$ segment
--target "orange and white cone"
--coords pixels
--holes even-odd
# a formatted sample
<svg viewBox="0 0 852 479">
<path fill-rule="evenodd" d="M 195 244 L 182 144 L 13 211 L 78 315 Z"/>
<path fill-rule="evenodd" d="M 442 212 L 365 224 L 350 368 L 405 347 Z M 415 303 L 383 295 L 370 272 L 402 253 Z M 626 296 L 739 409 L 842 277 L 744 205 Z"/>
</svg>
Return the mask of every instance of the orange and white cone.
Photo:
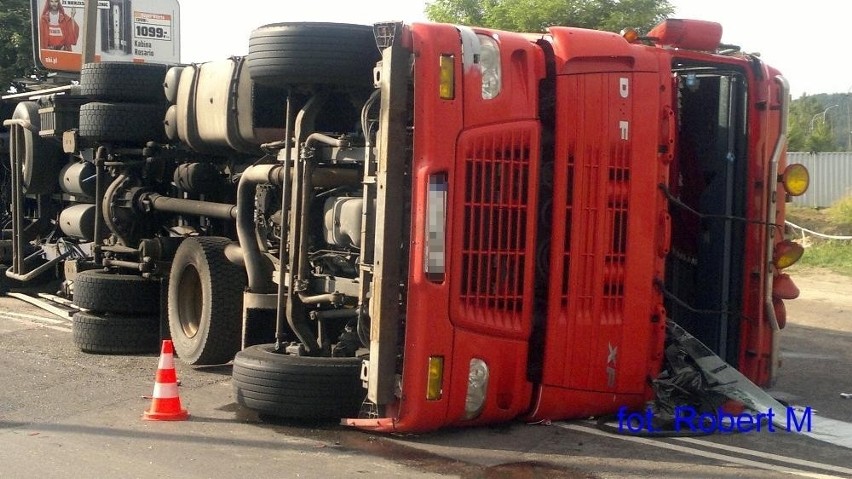
<svg viewBox="0 0 852 479">
<path fill-rule="evenodd" d="M 182 407 L 179 395 L 174 360 L 174 348 L 171 340 L 164 340 L 159 361 L 150 409 L 146 410 L 143 417 L 146 420 L 160 420 L 177 421 L 186 420 L 190 414 Z"/>
</svg>

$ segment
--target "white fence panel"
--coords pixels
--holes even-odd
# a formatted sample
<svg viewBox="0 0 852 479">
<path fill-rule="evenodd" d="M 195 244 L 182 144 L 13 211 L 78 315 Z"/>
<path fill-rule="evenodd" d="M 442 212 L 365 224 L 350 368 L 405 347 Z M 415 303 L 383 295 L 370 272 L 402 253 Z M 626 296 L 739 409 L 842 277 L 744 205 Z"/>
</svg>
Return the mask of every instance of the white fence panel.
<svg viewBox="0 0 852 479">
<path fill-rule="evenodd" d="M 828 207 L 841 198 L 848 195 L 852 194 L 852 152 L 823 152 L 819 153 L 795 152 L 788 152 L 787 157 L 788 164 L 799 163 L 804 165 L 810 173 L 810 187 L 804 195 L 798 197 L 794 197 L 792 203 L 797 206 L 818 207 Z"/>
</svg>

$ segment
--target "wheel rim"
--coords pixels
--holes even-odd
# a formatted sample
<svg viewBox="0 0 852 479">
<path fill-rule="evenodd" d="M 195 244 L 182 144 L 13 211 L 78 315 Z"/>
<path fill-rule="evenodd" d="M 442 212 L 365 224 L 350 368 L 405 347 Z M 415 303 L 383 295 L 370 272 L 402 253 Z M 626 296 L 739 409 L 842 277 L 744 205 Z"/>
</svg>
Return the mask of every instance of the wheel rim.
<svg viewBox="0 0 852 479">
<path fill-rule="evenodd" d="M 187 338 L 193 338 L 197 333 L 199 329 L 202 315 L 203 303 L 201 280 L 197 269 L 192 266 L 188 266 L 183 270 L 178 287 L 179 307 L 179 321 L 181 329 Z"/>
</svg>

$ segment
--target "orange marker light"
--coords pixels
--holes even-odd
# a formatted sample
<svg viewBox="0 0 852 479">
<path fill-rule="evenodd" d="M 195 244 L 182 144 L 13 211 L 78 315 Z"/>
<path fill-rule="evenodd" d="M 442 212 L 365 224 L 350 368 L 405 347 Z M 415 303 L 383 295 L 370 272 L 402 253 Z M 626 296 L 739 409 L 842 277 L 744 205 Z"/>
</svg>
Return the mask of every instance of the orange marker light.
<svg viewBox="0 0 852 479">
<path fill-rule="evenodd" d="M 800 196 L 806 192 L 809 186 L 809 173 L 806 167 L 801 164 L 791 164 L 786 167 L 782 175 L 781 181 L 787 193 L 793 196 Z"/>
<path fill-rule="evenodd" d="M 802 256 L 804 252 L 804 248 L 799 244 L 789 240 L 785 240 L 776 245 L 773 260 L 773 264 L 779 269 L 784 269 L 796 263 Z"/>
</svg>

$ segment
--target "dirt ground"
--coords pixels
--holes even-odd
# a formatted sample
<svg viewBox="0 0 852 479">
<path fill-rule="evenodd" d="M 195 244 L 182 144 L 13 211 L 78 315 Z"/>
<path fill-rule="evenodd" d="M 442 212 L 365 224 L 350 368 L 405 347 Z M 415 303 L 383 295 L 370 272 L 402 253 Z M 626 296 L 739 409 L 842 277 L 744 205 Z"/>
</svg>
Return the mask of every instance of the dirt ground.
<svg viewBox="0 0 852 479">
<path fill-rule="evenodd" d="M 824 234 L 833 235 L 848 235 L 852 234 L 852 225 L 842 222 L 836 213 L 831 208 L 815 209 L 817 208 L 796 207 L 788 205 L 786 211 L 786 219 L 795 224 Z"/>
<path fill-rule="evenodd" d="M 852 332 L 852 278 L 818 268 L 793 267 L 788 271 L 800 291 L 799 299 L 785 301 L 788 315 L 787 319 L 789 323 L 846 332 Z"/>
</svg>

